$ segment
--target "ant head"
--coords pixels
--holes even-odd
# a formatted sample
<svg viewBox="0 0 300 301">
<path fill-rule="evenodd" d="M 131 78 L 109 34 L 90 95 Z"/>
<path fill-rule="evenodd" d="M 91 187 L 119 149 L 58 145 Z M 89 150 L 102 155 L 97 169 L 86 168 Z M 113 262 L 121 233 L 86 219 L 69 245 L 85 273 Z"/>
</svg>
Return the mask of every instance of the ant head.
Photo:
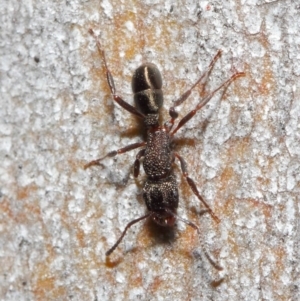
<svg viewBox="0 0 300 301">
<path fill-rule="evenodd" d="M 154 214 L 152 217 L 153 221 L 159 225 L 161 226 L 165 226 L 170 227 L 174 226 L 176 219 L 176 217 L 175 216 L 170 214 L 166 212 L 159 212 L 155 213 Z"/>
<path fill-rule="evenodd" d="M 162 80 L 160 72 L 156 66 L 156 65 L 149 63 L 142 65 L 138 68 L 135 71 L 132 78 L 132 89 L 134 96 L 135 105 L 138 110 L 145 115 L 154 114 L 158 114 L 159 110 L 163 104 L 163 94 L 161 89 L 162 85 Z"/>
</svg>

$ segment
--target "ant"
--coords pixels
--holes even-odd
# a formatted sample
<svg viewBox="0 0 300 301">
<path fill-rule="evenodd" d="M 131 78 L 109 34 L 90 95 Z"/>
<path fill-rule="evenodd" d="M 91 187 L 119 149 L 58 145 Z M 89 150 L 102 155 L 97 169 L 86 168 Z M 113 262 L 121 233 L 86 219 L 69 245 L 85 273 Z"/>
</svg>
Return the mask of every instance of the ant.
<svg viewBox="0 0 300 301">
<path fill-rule="evenodd" d="M 134 115 L 142 119 L 147 130 L 147 136 L 146 140 L 128 145 L 123 148 L 109 152 L 106 156 L 90 162 L 84 166 L 85 169 L 95 165 L 100 165 L 100 162 L 107 157 L 113 157 L 138 148 L 143 147 L 137 154 L 134 164 L 134 177 L 138 177 L 140 169 L 140 162 L 143 157 L 143 167 L 147 177 L 143 189 L 143 198 L 148 209 L 148 213 L 128 223 L 116 243 L 105 253 L 107 257 L 116 249 L 131 226 L 145 219 L 150 218 L 159 225 L 172 227 L 177 219 L 181 221 L 195 229 L 200 237 L 201 234 L 198 226 L 190 221 L 179 217 L 176 213 L 178 206 L 179 199 L 178 186 L 173 170 L 173 164 L 176 158 L 179 160 L 183 175 L 193 192 L 204 205 L 211 216 L 217 223 L 221 222 L 204 199 L 200 194 L 194 181 L 189 177 L 185 160 L 176 152 L 172 148 L 172 143 L 175 133 L 182 127 L 202 108 L 208 103 L 215 94 L 223 87 L 225 91 L 229 85 L 237 78 L 245 74 L 242 72 L 236 72 L 229 79 L 225 81 L 217 88 L 202 99 L 197 106 L 178 122 L 177 126 L 173 129 L 174 124 L 178 114 L 174 109 L 183 103 L 190 95 L 193 89 L 199 84 L 203 85 L 202 92 L 206 83 L 202 84 L 202 79 L 206 80 L 210 73 L 216 61 L 221 55 L 220 49 L 212 60 L 207 69 L 193 85 L 175 101 L 169 110 L 170 120 L 163 125 L 159 124 L 160 110 L 163 104 L 162 77 L 156 65 L 149 63 L 144 64 L 135 70 L 132 79 L 132 89 L 134 96 L 135 107 L 123 100 L 117 93 L 112 75 L 108 68 L 104 51 L 99 40 L 91 28 L 89 32 L 96 40 L 98 50 L 102 58 L 106 72 L 107 81 L 114 101 L 124 109 Z M 222 269 L 210 258 L 204 248 L 205 254 L 214 267 L 220 270 Z"/>
</svg>

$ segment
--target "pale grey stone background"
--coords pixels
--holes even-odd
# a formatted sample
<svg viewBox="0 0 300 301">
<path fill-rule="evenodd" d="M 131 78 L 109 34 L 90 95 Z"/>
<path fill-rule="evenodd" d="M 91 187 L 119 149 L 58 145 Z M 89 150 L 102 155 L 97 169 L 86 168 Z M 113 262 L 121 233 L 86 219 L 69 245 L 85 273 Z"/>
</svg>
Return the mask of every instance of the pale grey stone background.
<svg viewBox="0 0 300 301">
<path fill-rule="evenodd" d="M 3 1 L 0 7 L 0 115 L 0 300 L 244 300 L 299 300 L 299 269 L 300 113 L 300 1 L 294 1 L 119 1 L 115 0 L 65 1 L 13 1 Z M 207 214 L 201 215 L 201 206 L 181 177 L 180 169 L 176 168 L 181 196 L 178 214 L 198 224 L 203 234 L 203 241 L 210 253 L 225 269 L 221 272 L 216 271 L 202 254 L 201 245 L 194 231 L 179 222 L 174 232 L 164 236 L 146 223 L 140 223 L 131 229 L 109 262 L 105 263 L 105 252 L 116 240 L 127 223 L 146 212 L 141 195 L 143 172 L 138 180 L 133 179 L 132 166 L 136 152 L 105 160 L 102 167 L 83 170 L 83 165 L 109 151 L 141 139 L 136 120 L 112 102 L 94 40 L 87 32 L 92 27 L 101 38 L 119 92 L 131 103 L 130 81 L 134 69 L 144 61 L 156 62 L 162 72 L 164 80 L 165 108 L 198 78 L 219 48 L 223 50 L 222 58 L 216 63 L 207 88 L 213 89 L 237 70 L 246 72 L 246 76 L 233 83 L 220 102 L 221 93 L 177 134 L 179 140 L 177 149 L 187 160 L 191 177 L 195 179 L 200 190 L 221 220 L 218 226 Z M 181 117 L 197 104 L 200 95 L 197 90 L 179 110 Z"/>
</svg>

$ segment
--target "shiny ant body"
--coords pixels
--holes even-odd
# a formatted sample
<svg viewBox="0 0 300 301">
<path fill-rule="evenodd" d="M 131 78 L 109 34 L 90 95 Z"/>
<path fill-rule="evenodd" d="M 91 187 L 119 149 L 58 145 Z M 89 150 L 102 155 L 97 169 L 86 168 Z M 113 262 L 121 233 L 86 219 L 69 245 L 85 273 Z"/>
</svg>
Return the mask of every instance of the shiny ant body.
<svg viewBox="0 0 300 301">
<path fill-rule="evenodd" d="M 224 82 L 216 89 L 201 100 L 197 106 L 184 117 L 180 121 L 173 130 L 174 123 L 179 114 L 174 109 L 181 104 L 188 98 L 192 91 L 197 85 L 202 83 L 204 91 L 204 85 L 202 81 L 207 79 L 215 63 L 221 54 L 221 50 L 217 52 L 207 69 L 194 85 L 179 97 L 173 104 L 169 110 L 170 120 L 163 125 L 159 124 L 159 119 L 160 109 L 163 104 L 162 79 L 158 68 L 153 64 L 149 63 L 141 65 L 134 73 L 132 79 L 132 90 L 134 94 L 135 107 L 133 107 L 116 94 L 116 91 L 113 78 L 108 68 L 104 52 L 99 41 L 92 30 L 88 31 L 93 35 L 96 40 L 97 46 L 103 60 L 109 87 L 114 101 L 118 103 L 122 108 L 134 115 L 142 119 L 147 129 L 147 137 L 146 141 L 131 144 L 123 148 L 110 152 L 105 156 L 86 164 L 85 169 L 98 164 L 106 157 L 113 157 L 140 147 L 144 147 L 137 153 L 134 165 L 134 177 L 139 176 L 140 165 L 140 161 L 143 157 L 143 167 L 147 177 L 143 189 L 143 197 L 147 207 L 148 213 L 128 223 L 121 235 L 115 244 L 105 253 L 108 257 L 117 247 L 125 235 L 128 229 L 134 224 L 142 220 L 149 218 L 153 219 L 156 223 L 162 226 L 173 226 L 177 219 L 194 228 L 200 236 L 200 231 L 197 225 L 189 221 L 179 217 L 176 213 L 179 200 L 178 187 L 173 170 L 173 164 L 176 158 L 179 160 L 183 175 L 193 192 L 204 205 L 212 217 L 216 222 L 220 222 L 219 218 L 215 215 L 207 203 L 199 193 L 195 183 L 188 175 L 186 164 L 185 160 L 177 153 L 172 150 L 172 142 L 174 134 L 192 118 L 203 106 L 207 104 L 214 95 L 218 91 L 222 88 L 226 89 L 236 78 L 244 74 L 237 72 Z M 208 258 L 217 269 L 222 269 L 210 259 L 206 251 L 205 252 Z"/>
</svg>

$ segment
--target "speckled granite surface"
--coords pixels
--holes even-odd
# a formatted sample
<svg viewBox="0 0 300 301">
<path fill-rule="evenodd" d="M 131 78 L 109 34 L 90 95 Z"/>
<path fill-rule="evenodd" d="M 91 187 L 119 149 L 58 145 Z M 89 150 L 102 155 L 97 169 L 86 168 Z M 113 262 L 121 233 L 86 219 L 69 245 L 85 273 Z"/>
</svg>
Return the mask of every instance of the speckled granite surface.
<svg viewBox="0 0 300 301">
<path fill-rule="evenodd" d="M 299 249 L 300 131 L 300 8 L 296 1 L 142 1 L 22 1 L 11 0 L 0 6 L 0 242 L 0 300 L 213 300 L 218 301 L 299 300 Z M 104 161 L 102 166 L 83 171 L 84 164 L 112 150 L 139 140 L 141 136 L 136 120 L 112 102 L 94 40 L 88 33 L 89 27 L 99 34 L 119 93 L 132 104 L 130 85 L 132 72 L 144 61 L 157 63 L 163 75 L 165 99 L 165 119 L 170 104 L 197 79 L 219 48 L 224 52 L 211 74 L 207 88 L 211 90 L 237 70 L 246 72 L 246 76 L 233 83 L 220 101 L 220 93 L 178 133 L 177 150 L 187 161 L 190 175 L 222 222 L 218 225 L 206 214 L 201 215 L 202 208 L 181 175 L 180 168 L 175 168 L 180 190 L 179 215 L 196 223 L 201 229 L 203 242 L 210 253 L 225 269 L 221 272 L 216 271 L 202 253 L 201 245 L 194 230 L 179 222 L 174 231 L 163 234 L 151 224 L 142 222 L 131 229 L 108 263 L 104 254 L 116 240 L 128 222 L 144 214 L 145 210 L 141 194 L 144 173 L 135 181 L 132 166 L 136 155 L 135 151 Z M 199 90 L 195 89 L 189 100 L 178 109 L 181 117 L 199 102 Z"/>
</svg>

